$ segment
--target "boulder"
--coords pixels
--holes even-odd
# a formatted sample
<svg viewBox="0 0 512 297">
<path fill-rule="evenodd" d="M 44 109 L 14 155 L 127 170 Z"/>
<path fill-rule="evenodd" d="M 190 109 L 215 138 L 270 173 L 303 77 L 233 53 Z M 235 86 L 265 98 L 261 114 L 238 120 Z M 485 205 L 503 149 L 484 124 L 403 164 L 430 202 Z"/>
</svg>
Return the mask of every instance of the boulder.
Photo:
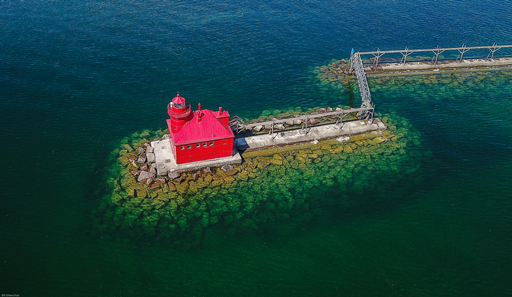
<svg viewBox="0 0 512 297">
<path fill-rule="evenodd" d="M 148 153 L 146 154 L 147 158 L 147 162 L 152 163 L 156 162 L 155 161 L 155 154 L 153 153 Z"/>
<path fill-rule="evenodd" d="M 326 110 L 327 112 L 331 112 L 334 110 L 330 107 L 327 107 Z"/>
<path fill-rule="evenodd" d="M 224 182 L 229 183 L 231 183 L 236 180 L 235 179 L 233 176 L 229 176 L 225 178 L 224 181 Z"/>
<path fill-rule="evenodd" d="M 155 179 L 155 182 L 163 184 L 167 182 L 166 178 L 164 177 L 159 177 Z"/>
<path fill-rule="evenodd" d="M 210 173 L 211 172 L 211 168 L 209 167 L 207 167 L 202 170 L 206 173 Z"/>
<path fill-rule="evenodd" d="M 234 169 L 228 171 L 225 173 L 229 176 L 231 176 L 237 173 L 238 171 L 238 170 L 234 168 Z"/>
<path fill-rule="evenodd" d="M 148 178 L 144 183 L 148 186 L 149 186 L 154 183 L 154 182 L 153 178 Z"/>
<path fill-rule="evenodd" d="M 130 163 L 133 167 L 138 168 L 138 167 L 134 159 L 130 159 Z"/>
<path fill-rule="evenodd" d="M 139 155 L 145 152 L 145 148 L 143 147 L 139 147 L 137 150 L 137 154 Z"/>
<path fill-rule="evenodd" d="M 274 159 L 270 159 L 270 163 L 277 165 L 282 165 L 283 163 L 284 162 L 280 159 L 278 159 L 272 158 Z"/>
<path fill-rule="evenodd" d="M 227 172 L 234 169 L 235 168 L 231 165 L 224 165 L 220 168 L 225 172 Z"/>
<path fill-rule="evenodd" d="M 262 130 L 263 128 L 263 126 L 261 125 L 257 125 L 259 126 L 255 126 L 253 129 L 253 131 L 258 132 Z"/>
<path fill-rule="evenodd" d="M 155 174 L 155 176 L 157 172 L 156 169 L 156 165 L 154 162 L 149 169 L 149 172 Z"/>
<path fill-rule="evenodd" d="M 293 124 L 296 125 L 301 125 L 302 123 L 302 121 L 298 119 L 297 119 L 293 121 Z"/>
<path fill-rule="evenodd" d="M 311 119 L 310 118 L 309 123 L 313 125 L 319 123 L 319 120 L 317 119 Z"/>
<path fill-rule="evenodd" d="M 128 157 L 124 156 L 121 157 L 117 159 L 121 162 L 122 165 L 126 167 L 126 165 L 127 167 L 129 163 L 130 165 L 130 159 L 129 161 Z"/>
<path fill-rule="evenodd" d="M 138 170 L 131 171 L 132 174 L 137 177 L 138 176 L 140 175 L 141 171 L 139 170 Z"/>
<path fill-rule="evenodd" d="M 145 163 L 146 161 L 146 155 L 147 154 L 144 153 L 140 154 L 137 160 L 137 163 Z"/>
<path fill-rule="evenodd" d="M 285 128 L 286 127 L 282 124 L 276 124 L 275 126 L 274 124 L 274 129 L 279 130 L 284 130 Z"/>
<path fill-rule="evenodd" d="M 204 182 L 206 183 L 210 183 L 213 179 L 213 178 L 209 173 L 206 177 L 205 175 Z"/>
<path fill-rule="evenodd" d="M 156 189 L 161 188 L 161 184 L 159 183 L 154 183 L 151 187 L 151 189 Z"/>
<path fill-rule="evenodd" d="M 198 172 L 196 172 L 194 173 L 189 176 L 190 180 L 196 181 L 199 177 L 200 173 Z"/>
<path fill-rule="evenodd" d="M 147 180 L 147 179 L 151 179 L 155 177 L 155 174 L 145 171 L 141 171 L 139 175 L 137 180 L 140 182 L 143 182 Z"/>
<path fill-rule="evenodd" d="M 286 126 L 287 125 L 289 126 L 294 125 L 294 121 L 292 118 L 291 120 L 287 120 L 286 122 Z"/>
<path fill-rule="evenodd" d="M 174 172 L 170 172 L 168 175 L 169 179 L 172 180 L 173 180 L 180 177 L 180 173 Z"/>
<path fill-rule="evenodd" d="M 140 170 L 144 171 L 148 171 L 148 167 L 147 164 L 142 164 L 144 165 L 140 167 Z"/>
<path fill-rule="evenodd" d="M 315 111 L 318 113 L 323 113 L 327 112 L 326 108 L 320 108 Z"/>
<path fill-rule="evenodd" d="M 126 197 L 131 198 L 132 198 L 136 197 L 136 193 L 135 189 L 129 188 L 128 191 L 128 196 Z"/>
<path fill-rule="evenodd" d="M 146 149 L 146 154 L 153 153 L 154 152 L 154 148 L 151 146 L 147 146 Z"/>
</svg>

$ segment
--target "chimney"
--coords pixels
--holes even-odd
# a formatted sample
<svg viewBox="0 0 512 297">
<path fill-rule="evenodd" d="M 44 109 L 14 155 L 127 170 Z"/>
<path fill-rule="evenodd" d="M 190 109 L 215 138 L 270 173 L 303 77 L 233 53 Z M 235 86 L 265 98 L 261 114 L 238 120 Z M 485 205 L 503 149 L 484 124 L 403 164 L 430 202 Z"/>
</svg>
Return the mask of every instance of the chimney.
<svg viewBox="0 0 512 297">
<path fill-rule="evenodd" d="M 222 115 L 223 114 L 222 107 L 219 107 L 219 115 Z"/>
<path fill-rule="evenodd" d="M 201 105 L 202 104 L 198 103 L 198 122 L 202 121 L 201 120 L 202 115 L 201 110 Z"/>
</svg>

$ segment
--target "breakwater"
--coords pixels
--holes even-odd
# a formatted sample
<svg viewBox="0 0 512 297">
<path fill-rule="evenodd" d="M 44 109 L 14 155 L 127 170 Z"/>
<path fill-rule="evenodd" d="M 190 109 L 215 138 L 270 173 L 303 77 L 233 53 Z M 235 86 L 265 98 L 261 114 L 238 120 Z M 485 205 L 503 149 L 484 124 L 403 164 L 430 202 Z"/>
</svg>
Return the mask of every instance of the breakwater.
<svg viewBox="0 0 512 297">
<path fill-rule="evenodd" d="M 476 69 L 487 70 L 503 67 L 512 68 L 512 57 L 508 56 L 494 56 L 501 49 L 509 53 L 512 45 L 498 45 L 495 43 L 491 46 L 480 46 L 470 47 L 466 46 L 449 48 L 415 49 L 406 48 L 402 50 L 377 51 L 361 52 L 352 53 L 349 60 L 342 59 L 333 61 L 327 66 L 320 67 L 326 79 L 332 82 L 338 79 L 342 79 L 356 75 L 357 62 L 358 60 L 367 76 L 410 74 L 421 74 L 427 72 L 462 70 L 472 70 Z M 471 50 L 479 52 L 480 56 L 465 58 L 463 56 Z M 457 52 L 458 56 L 450 55 L 442 56 L 450 52 Z M 432 56 L 423 56 L 418 54 L 428 53 L 432 53 Z M 481 53 L 483 49 L 487 55 Z"/>
<path fill-rule="evenodd" d="M 178 246 L 196 246 L 200 244 L 206 230 L 220 226 L 229 233 L 254 232 L 278 222 L 292 221 L 298 223 L 310 220 L 335 205 L 362 203 L 365 192 L 376 190 L 375 180 L 384 177 L 392 180 L 401 176 L 413 174 L 420 165 L 422 156 L 417 149 L 420 145 L 420 135 L 403 119 L 395 115 L 381 118 L 389 126 L 388 130 L 323 141 L 251 152 L 244 156 L 243 164 L 204 169 L 193 172 L 156 177 L 150 182 L 138 178 L 142 172 L 150 171 L 152 166 L 147 163 L 137 163 L 141 154 L 145 153 L 149 143 L 154 137 L 162 137 L 166 131 L 136 133 L 122 140 L 118 147 L 111 153 L 110 164 L 106 178 L 106 189 L 100 205 L 95 212 L 95 231 L 104 234 L 124 234 L 128 237 L 151 237 Z M 328 199 L 330 190 L 343 194 Z"/>
</svg>

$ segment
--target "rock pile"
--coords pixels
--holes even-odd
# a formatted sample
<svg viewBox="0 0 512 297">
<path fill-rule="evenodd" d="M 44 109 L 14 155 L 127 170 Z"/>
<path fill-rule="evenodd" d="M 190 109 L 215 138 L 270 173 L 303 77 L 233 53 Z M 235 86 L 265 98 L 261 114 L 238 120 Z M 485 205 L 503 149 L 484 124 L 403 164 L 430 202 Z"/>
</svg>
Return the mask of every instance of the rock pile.
<svg viewBox="0 0 512 297">
<path fill-rule="evenodd" d="M 282 120 L 286 120 L 286 123 L 276 123 L 273 127 L 274 130 L 284 130 L 289 127 L 296 126 L 300 126 L 304 125 L 304 120 L 298 119 L 296 117 L 302 116 L 306 114 L 313 115 L 317 115 L 329 112 L 342 110 L 341 106 L 334 109 L 329 106 L 325 108 L 320 108 L 308 110 L 306 113 L 297 113 L 289 112 L 280 114 L 277 118 L 275 117 L 269 119 L 265 117 L 260 117 L 257 121 Z M 308 125 L 335 123 L 337 116 L 331 116 L 329 117 L 314 118 L 308 120 Z M 246 130 L 247 131 L 259 132 L 264 131 L 266 132 L 272 130 L 272 124 L 268 124 L 266 125 L 259 125 L 252 127 L 247 127 Z M 345 120 L 354 119 L 356 118 L 355 114 L 345 116 Z M 258 122 L 251 121 L 253 124 Z M 345 109 L 351 108 L 347 106 Z"/>
<path fill-rule="evenodd" d="M 346 202 L 341 199 L 324 194 L 334 187 L 346 198 L 363 199 L 357 192 L 375 188 L 374 180 L 380 176 L 392 178 L 414 173 L 421 158 L 418 149 L 409 149 L 419 145 L 419 136 L 410 130 L 406 121 L 397 121 L 401 128 L 396 128 L 395 123 L 387 123 L 387 118 L 383 118 L 390 129 L 379 134 L 369 134 L 366 138 L 359 136 L 348 141 L 344 139 L 305 145 L 282 151 L 267 150 L 249 157 L 241 165 L 228 165 L 217 168 L 209 168 L 180 174 L 174 173 L 164 176 L 157 176 L 152 170 L 154 163 L 149 162 L 148 155 L 152 153 L 146 144 L 150 142 L 139 135 L 113 152 L 118 161 L 112 163 L 111 174 L 108 184 L 110 189 L 98 210 L 97 228 L 107 232 L 128 231 L 131 237 L 138 233 L 142 236 L 151 235 L 174 242 L 178 238 L 187 237 L 199 242 L 206 227 L 220 224 L 231 230 L 244 232 L 257 230 L 260 226 L 294 218 L 307 220 L 321 213 L 323 208 Z"/>
</svg>

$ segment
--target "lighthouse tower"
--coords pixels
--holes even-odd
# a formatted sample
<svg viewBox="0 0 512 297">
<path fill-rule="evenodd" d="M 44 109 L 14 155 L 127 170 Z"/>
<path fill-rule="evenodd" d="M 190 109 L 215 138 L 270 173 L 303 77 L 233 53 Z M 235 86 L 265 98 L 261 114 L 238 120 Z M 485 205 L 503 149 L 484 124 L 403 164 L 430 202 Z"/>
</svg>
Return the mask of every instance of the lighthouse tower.
<svg viewBox="0 0 512 297">
<path fill-rule="evenodd" d="M 198 110 L 192 111 L 189 103 L 182 97 L 179 94 L 167 105 L 168 113 L 170 117 L 167 121 L 169 132 L 169 138 L 173 154 L 177 164 L 201 161 L 233 156 L 233 144 L 234 134 L 229 125 L 229 113 L 221 108 L 217 111 L 208 110 L 208 109 L 201 110 L 200 104 L 198 104 Z"/>
<path fill-rule="evenodd" d="M 189 119 L 191 115 L 191 107 L 189 103 L 182 97 L 178 93 L 176 97 L 169 103 L 167 107 L 171 122 L 171 126 L 169 127 L 169 131 L 175 133 L 179 131 Z"/>
</svg>

